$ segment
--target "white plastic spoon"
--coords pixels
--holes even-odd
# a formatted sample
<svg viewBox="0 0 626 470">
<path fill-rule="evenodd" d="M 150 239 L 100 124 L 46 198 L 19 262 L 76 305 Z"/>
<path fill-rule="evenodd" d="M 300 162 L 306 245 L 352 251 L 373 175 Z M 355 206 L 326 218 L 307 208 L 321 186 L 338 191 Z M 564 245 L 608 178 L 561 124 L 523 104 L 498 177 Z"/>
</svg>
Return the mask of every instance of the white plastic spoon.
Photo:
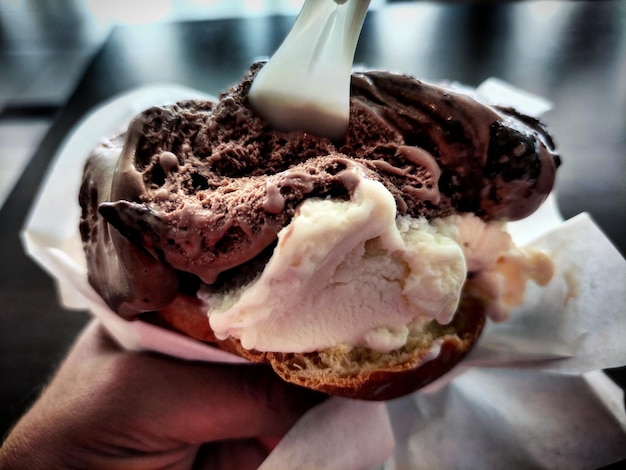
<svg viewBox="0 0 626 470">
<path fill-rule="evenodd" d="M 249 100 L 254 109 L 275 128 L 284 131 L 301 130 L 336 140 L 341 139 L 347 129 L 349 118 L 349 99 L 350 75 L 357 43 L 370 0 L 306 0 L 291 30 L 280 47 L 255 78 L 249 93 Z"/>
</svg>

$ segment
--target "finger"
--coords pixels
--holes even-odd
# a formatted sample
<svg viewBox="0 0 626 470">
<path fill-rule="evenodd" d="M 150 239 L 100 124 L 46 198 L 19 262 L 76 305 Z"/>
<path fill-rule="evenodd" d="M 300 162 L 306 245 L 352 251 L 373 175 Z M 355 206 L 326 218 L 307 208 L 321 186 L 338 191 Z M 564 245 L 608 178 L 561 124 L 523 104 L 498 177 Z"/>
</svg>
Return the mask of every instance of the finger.
<svg viewBox="0 0 626 470">
<path fill-rule="evenodd" d="M 269 453 L 256 439 L 243 439 L 239 440 L 226 441 L 208 444 L 201 447 L 194 463 L 194 469 L 201 470 L 226 470 L 235 469 L 242 470 L 251 469 L 249 470 L 257 469 L 267 457 Z"/>
<path fill-rule="evenodd" d="M 128 425 L 138 426 L 145 420 L 167 433 L 171 438 L 193 443 L 261 436 L 283 436 L 306 410 L 323 400 L 324 396 L 286 383 L 276 376 L 269 367 L 256 365 L 234 365 L 184 361 L 160 355 L 122 351 L 108 336 L 101 327 L 90 327 L 76 348 L 93 348 L 92 353 L 109 358 L 100 367 L 99 375 L 100 387 L 105 376 L 108 385 L 104 387 L 109 400 L 120 400 L 119 409 L 128 408 L 128 403 L 133 403 L 130 415 L 118 417 L 123 420 L 134 421 Z"/>
<path fill-rule="evenodd" d="M 183 434 L 184 439 L 190 442 L 197 442 L 259 436 L 283 436 L 302 415 L 308 409 L 321 401 L 319 395 L 285 383 L 275 375 L 270 368 L 259 366 L 220 366 L 208 368 L 198 364 L 198 367 L 189 367 L 190 377 L 179 377 L 177 391 L 183 399 L 170 409 L 167 418 L 171 423 L 177 423 Z"/>
</svg>

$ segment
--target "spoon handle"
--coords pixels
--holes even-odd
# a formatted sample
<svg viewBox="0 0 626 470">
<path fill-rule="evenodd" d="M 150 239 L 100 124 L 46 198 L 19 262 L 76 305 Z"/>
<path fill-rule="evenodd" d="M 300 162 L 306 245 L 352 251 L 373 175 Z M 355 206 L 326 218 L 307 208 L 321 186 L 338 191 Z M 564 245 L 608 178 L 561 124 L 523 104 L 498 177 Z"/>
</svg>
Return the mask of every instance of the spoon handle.
<svg viewBox="0 0 626 470">
<path fill-rule="evenodd" d="M 349 117 L 349 101 L 350 75 L 358 38 L 371 0 L 306 0 L 292 28 L 283 43 L 255 78 L 249 93 L 249 100 L 254 109 L 275 128 L 282 131 L 301 130 L 336 140 L 341 139 L 347 129 Z"/>
</svg>

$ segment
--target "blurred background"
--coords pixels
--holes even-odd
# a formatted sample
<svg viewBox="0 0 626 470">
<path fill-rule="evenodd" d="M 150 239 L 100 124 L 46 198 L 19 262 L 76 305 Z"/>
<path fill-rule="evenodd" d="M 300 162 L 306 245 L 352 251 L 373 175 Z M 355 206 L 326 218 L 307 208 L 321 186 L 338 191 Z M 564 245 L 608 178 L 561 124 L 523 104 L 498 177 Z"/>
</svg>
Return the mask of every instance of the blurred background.
<svg viewBox="0 0 626 470">
<path fill-rule="evenodd" d="M 594 51 L 606 50 L 597 59 L 605 58 L 622 67 L 618 72 L 604 76 L 610 83 L 596 83 L 597 87 L 615 87 L 615 77 L 626 85 L 626 58 L 623 33 L 626 28 L 626 2 L 580 2 L 564 0 L 525 1 L 428 1 L 406 2 L 387 0 L 372 0 L 371 10 L 385 10 L 374 29 L 374 35 L 362 36 L 360 50 L 366 50 L 369 67 L 379 66 L 414 74 L 425 79 L 453 79 L 476 85 L 489 76 L 495 75 L 529 91 L 552 98 L 555 94 L 572 92 L 561 86 L 579 88 L 586 79 L 582 65 L 593 67 Z M 87 66 L 116 27 L 139 28 L 157 24 L 185 21 L 283 16 L 290 19 L 298 13 L 302 0 L 0 0 L 0 208 L 55 116 L 73 93 Z M 580 43 L 563 44 L 558 30 L 580 28 L 585 20 L 586 7 L 578 3 L 597 4 L 593 19 L 604 32 L 596 38 L 581 37 Z M 572 79 L 565 83 L 556 82 L 563 74 L 546 73 L 546 67 L 558 70 L 560 58 L 554 54 L 562 47 L 580 50 L 580 64 L 571 61 L 563 66 L 572 67 Z M 249 37 L 242 42 L 249 55 L 254 48 L 266 54 L 269 41 L 281 42 L 264 28 L 246 31 Z M 608 112 L 617 112 L 620 119 L 606 119 L 608 126 L 623 126 L 624 90 L 611 98 L 613 107 Z M 587 100 L 598 98 L 592 94 L 580 94 L 580 101 L 568 103 L 571 108 L 560 108 L 563 113 L 578 113 L 583 120 Z M 403 16 L 403 4 L 420 4 L 419 24 L 415 23 L 416 15 Z M 624 178 L 623 168 L 607 167 L 603 179 Z M 150 53 L 150 44 L 141 44 L 123 60 L 132 60 L 132 54 Z M 184 49 L 183 38 L 174 35 L 161 41 L 175 41 L 174 50 Z M 593 138 L 581 134 L 579 144 L 592 150 Z M 454 34 L 466 39 L 458 44 L 449 38 L 449 28 L 455 28 Z M 606 49 L 622 56 L 621 61 L 607 56 Z M 566 165 L 559 175 L 567 180 L 569 170 Z M 387 28 L 392 28 L 395 34 L 382 37 Z M 217 86 L 212 89 L 200 88 L 213 93 L 221 91 Z M 442 4 L 452 4 L 451 8 L 440 8 Z M 613 239 L 623 247 L 625 241 Z M 236 46 L 223 45 L 230 50 Z M 506 8 L 502 4 L 516 4 Z"/>
<path fill-rule="evenodd" d="M 277 15 L 295 16 L 299 11 L 304 0 L 63 0 L 0 0 L 0 208 L 56 114 L 68 100 L 88 64 L 115 26 L 145 25 L 168 22 Z M 373 0 L 373 8 L 385 2 Z"/>
<path fill-rule="evenodd" d="M 129 87 L 148 83 L 155 79 L 181 81 L 186 85 L 215 95 L 239 78 L 253 59 L 270 54 L 281 42 L 304 0 L 0 0 L 0 252 L 4 258 L 0 260 L 0 436 L 4 433 L 37 393 L 39 388 L 88 316 L 64 311 L 54 303 L 54 291 L 49 279 L 22 254 L 17 235 L 51 154 L 71 124 L 92 106 Z M 626 254 L 626 236 L 623 222 L 626 193 L 626 0 L 569 1 L 565 0 L 500 1 L 413 1 L 372 0 L 371 11 L 377 13 L 368 21 L 357 50 L 356 63 L 410 73 L 426 80 L 454 79 L 473 86 L 494 75 L 557 104 L 546 117 L 566 162 L 558 176 L 559 203 L 566 219 L 582 211 L 589 211 L 621 252 Z M 177 22 L 198 22 L 186 28 L 166 27 Z M 115 64 L 119 77 L 108 75 L 108 64 Z M 625 369 L 611 373 L 626 383 Z M 188 50 L 186 34 L 193 35 L 194 47 Z M 171 72 L 153 67 L 183 67 Z M 91 87 L 79 86 L 85 76 Z M 64 109 L 71 99 L 71 110 Z"/>
</svg>

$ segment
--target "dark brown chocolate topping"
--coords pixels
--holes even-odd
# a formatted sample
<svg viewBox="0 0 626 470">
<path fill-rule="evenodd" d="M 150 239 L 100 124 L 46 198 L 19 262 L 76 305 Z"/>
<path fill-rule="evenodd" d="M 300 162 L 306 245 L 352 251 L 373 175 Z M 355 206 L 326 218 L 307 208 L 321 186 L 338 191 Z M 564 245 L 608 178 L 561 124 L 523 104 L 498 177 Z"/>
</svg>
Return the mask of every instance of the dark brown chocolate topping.
<svg viewBox="0 0 626 470">
<path fill-rule="evenodd" d="M 111 307 L 122 316 L 132 317 L 138 312 L 157 309 L 168 305 L 178 290 L 178 275 L 176 271 L 152 256 L 138 245 L 134 244 L 104 220 L 99 213 L 99 207 L 103 202 L 111 200 L 111 185 L 119 155 L 119 147 L 123 141 L 119 136 L 111 142 L 105 144 L 92 154 L 86 165 L 79 197 L 82 213 L 79 227 L 88 264 L 89 281 Z"/>
<path fill-rule="evenodd" d="M 521 114 L 510 108 L 495 107 L 482 102 L 478 97 L 421 82 L 411 77 L 383 72 L 367 72 L 352 75 L 352 100 L 362 103 L 362 108 L 376 115 L 401 135 L 405 144 L 421 148 L 432 156 L 440 167 L 441 175 L 438 181 L 438 188 L 441 194 L 440 210 L 446 211 L 449 205 L 456 212 L 472 212 L 487 220 L 497 219 L 517 220 L 532 214 L 545 199 L 552 189 L 556 170 L 560 163 L 553 141 L 539 120 Z"/>
<path fill-rule="evenodd" d="M 94 188 L 107 181 L 93 183 L 96 169 L 88 163 L 81 195 L 83 236 L 91 269 L 99 269 L 94 262 L 100 250 L 89 245 L 110 242 L 90 235 L 97 223 L 114 226 L 119 234 L 112 242 L 125 246 L 117 251 L 126 253 L 129 243 L 143 256 L 162 267 L 151 283 L 158 288 L 162 276 L 169 278 L 178 271 L 192 274 L 211 284 L 220 273 L 248 261 L 270 246 L 304 199 L 313 197 L 349 199 L 355 183 L 348 169 L 356 165 L 363 176 L 382 182 L 394 196 L 399 213 L 430 218 L 461 212 L 474 212 L 483 218 L 515 220 L 531 214 L 550 193 L 559 161 L 550 138 L 539 122 L 508 109 L 492 107 L 470 96 L 389 72 L 367 72 L 352 75 L 350 125 L 343 143 L 297 131 L 287 133 L 275 131 L 248 106 L 247 95 L 251 82 L 262 64 L 255 64 L 240 83 L 221 95 L 218 103 L 186 101 L 169 106 L 152 108 L 138 116 L 129 128 L 123 151 L 110 185 L 110 199 L 94 195 Z M 104 276 L 92 274 L 92 283 L 115 310 L 127 301 L 132 288 L 107 287 Z M 129 287 L 139 275 L 129 263 L 123 263 L 118 277 L 127 278 Z M 137 311 L 156 308 L 161 299 L 141 306 Z M 95 220 L 96 204 L 103 219 Z"/>
</svg>

